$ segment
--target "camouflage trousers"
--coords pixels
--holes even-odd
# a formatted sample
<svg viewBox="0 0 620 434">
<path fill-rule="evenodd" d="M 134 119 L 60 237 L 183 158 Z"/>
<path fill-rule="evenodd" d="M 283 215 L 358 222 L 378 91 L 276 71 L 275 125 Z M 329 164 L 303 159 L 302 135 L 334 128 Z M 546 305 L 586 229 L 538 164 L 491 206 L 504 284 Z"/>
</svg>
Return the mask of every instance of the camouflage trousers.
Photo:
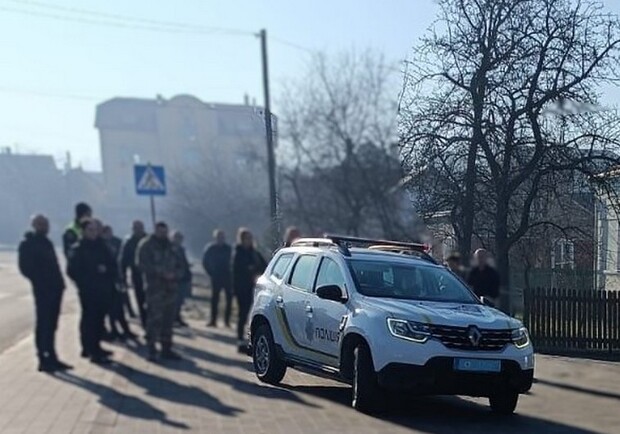
<svg viewBox="0 0 620 434">
<path fill-rule="evenodd" d="M 168 283 L 158 283 L 160 284 L 148 285 L 146 292 L 147 316 L 146 333 L 147 344 L 152 348 L 159 342 L 164 350 L 169 349 L 172 345 L 173 326 L 176 315 L 176 310 L 178 294 L 178 289 L 177 285 Z"/>
</svg>

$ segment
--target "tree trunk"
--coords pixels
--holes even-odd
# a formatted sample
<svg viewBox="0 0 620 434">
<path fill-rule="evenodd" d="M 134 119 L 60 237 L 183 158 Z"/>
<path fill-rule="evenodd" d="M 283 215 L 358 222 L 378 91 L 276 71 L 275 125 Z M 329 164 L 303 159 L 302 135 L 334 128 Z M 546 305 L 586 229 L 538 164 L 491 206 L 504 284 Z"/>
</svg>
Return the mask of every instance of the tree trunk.
<svg viewBox="0 0 620 434">
<path fill-rule="evenodd" d="M 495 250 L 496 268 L 500 277 L 500 296 L 499 300 L 500 308 L 503 312 L 509 313 L 511 308 L 510 304 L 512 295 L 510 289 L 510 269 L 509 258 L 508 231 L 508 205 L 505 201 L 499 200 L 495 221 Z"/>
</svg>

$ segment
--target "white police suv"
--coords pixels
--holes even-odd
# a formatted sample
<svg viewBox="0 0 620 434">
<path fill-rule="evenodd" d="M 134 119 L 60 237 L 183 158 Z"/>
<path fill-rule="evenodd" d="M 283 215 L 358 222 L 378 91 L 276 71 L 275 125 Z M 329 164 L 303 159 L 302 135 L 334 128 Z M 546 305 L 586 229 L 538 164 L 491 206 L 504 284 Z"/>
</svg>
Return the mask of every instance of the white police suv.
<svg viewBox="0 0 620 434">
<path fill-rule="evenodd" d="M 533 380 L 534 356 L 528 333 L 522 323 L 485 304 L 474 295 L 462 281 L 445 268 L 437 264 L 425 253 L 423 245 L 327 235 L 325 239 L 299 239 L 290 247 L 278 251 L 257 283 L 251 316 L 250 339 L 254 370 L 261 381 L 277 385 L 282 379 L 288 366 L 343 380 L 353 385 L 352 406 L 360 411 L 371 412 L 381 409 L 387 391 L 403 389 L 415 394 L 446 394 L 488 397 L 493 411 L 505 414 L 514 413 L 519 394 L 530 390 Z"/>
</svg>

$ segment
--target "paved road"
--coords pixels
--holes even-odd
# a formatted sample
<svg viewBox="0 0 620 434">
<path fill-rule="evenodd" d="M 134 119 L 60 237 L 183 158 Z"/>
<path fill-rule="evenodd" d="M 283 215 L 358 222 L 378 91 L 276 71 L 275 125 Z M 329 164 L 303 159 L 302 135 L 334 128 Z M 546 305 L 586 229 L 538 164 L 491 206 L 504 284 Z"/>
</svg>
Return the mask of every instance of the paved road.
<svg viewBox="0 0 620 434">
<path fill-rule="evenodd" d="M 32 330 L 33 316 L 33 303 L 31 294 L 27 286 L 24 285 L 23 279 L 19 274 L 15 265 L 15 254 L 0 250 L 0 352 L 17 342 L 21 338 L 25 337 Z"/>
</svg>

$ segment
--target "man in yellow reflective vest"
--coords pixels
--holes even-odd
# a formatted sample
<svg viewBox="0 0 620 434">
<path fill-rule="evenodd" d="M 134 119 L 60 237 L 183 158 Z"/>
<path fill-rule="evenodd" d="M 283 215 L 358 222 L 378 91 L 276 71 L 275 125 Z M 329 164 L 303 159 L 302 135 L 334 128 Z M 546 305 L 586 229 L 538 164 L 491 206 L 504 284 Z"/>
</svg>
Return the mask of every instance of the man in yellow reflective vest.
<svg viewBox="0 0 620 434">
<path fill-rule="evenodd" d="M 63 250 L 66 258 L 68 258 L 72 247 L 78 242 L 82 235 L 82 230 L 80 224 L 81 220 L 85 218 L 92 218 L 92 210 L 90 206 L 84 202 L 80 202 L 75 207 L 75 219 L 69 224 L 64 233 L 62 238 L 63 244 Z"/>
</svg>

